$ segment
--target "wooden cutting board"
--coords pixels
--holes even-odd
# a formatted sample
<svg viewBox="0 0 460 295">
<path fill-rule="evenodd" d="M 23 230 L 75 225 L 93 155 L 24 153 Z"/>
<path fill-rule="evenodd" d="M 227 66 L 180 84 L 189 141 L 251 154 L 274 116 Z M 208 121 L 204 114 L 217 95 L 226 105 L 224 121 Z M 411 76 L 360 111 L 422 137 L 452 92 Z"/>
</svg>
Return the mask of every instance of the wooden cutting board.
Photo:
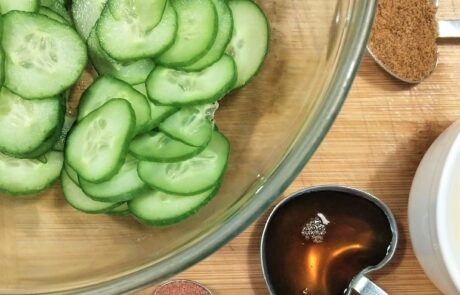
<svg viewBox="0 0 460 295">
<path fill-rule="evenodd" d="M 366 55 L 347 101 L 332 129 L 314 156 L 299 176 L 286 192 L 283 197 L 304 187 L 322 184 L 339 184 L 352 186 L 369 191 L 385 201 L 394 212 L 399 224 L 400 232 L 400 243 L 395 256 L 391 263 L 383 270 L 375 274 L 375 281 L 392 295 L 404 295 L 415 294 L 422 295 L 441 294 L 426 277 L 414 255 L 409 237 L 407 217 L 407 202 L 412 179 L 416 169 L 424 153 L 437 136 L 454 121 L 460 118 L 460 40 L 458 41 L 441 41 L 439 48 L 440 56 L 438 68 L 430 78 L 419 85 L 412 86 L 401 83 L 386 74 Z M 215 295 L 237 295 L 268 294 L 261 272 L 259 257 L 259 246 L 262 228 L 267 217 L 268 212 L 252 226 L 226 246 L 205 260 L 176 277 L 200 281 L 213 290 Z M 440 18 L 460 18 L 460 0 L 444 3 L 439 12 Z M 155 286 L 137 294 L 153 294 Z"/>
</svg>

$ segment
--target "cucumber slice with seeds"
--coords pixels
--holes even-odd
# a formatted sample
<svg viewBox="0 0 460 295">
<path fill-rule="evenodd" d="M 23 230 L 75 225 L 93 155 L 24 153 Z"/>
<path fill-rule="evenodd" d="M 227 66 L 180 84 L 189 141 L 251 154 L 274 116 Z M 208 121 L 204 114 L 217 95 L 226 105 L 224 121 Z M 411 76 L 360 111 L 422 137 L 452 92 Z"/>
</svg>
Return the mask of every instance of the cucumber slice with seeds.
<svg viewBox="0 0 460 295">
<path fill-rule="evenodd" d="M 108 0 L 73 0 L 71 10 L 76 29 L 83 39 L 87 40 L 101 15 L 104 8 Z"/>
<path fill-rule="evenodd" d="M 161 21 L 153 30 L 146 32 L 140 27 L 138 19 L 124 18 L 118 20 L 113 17 L 108 7 L 105 8 L 97 24 L 97 35 L 102 48 L 112 57 L 117 60 L 132 60 L 144 58 L 151 58 L 156 56 L 169 48 L 174 41 L 177 28 L 177 20 L 176 13 L 170 4 L 167 4 Z"/>
<path fill-rule="evenodd" d="M 183 108 L 169 117 L 159 125 L 159 129 L 171 137 L 192 146 L 199 147 L 206 145 L 211 138 L 214 126 L 213 120 L 214 112 L 218 109 L 218 104 L 208 104 L 204 105 L 194 106 Z"/>
<path fill-rule="evenodd" d="M 187 145 L 179 141 L 175 140 L 161 132 L 153 131 L 136 137 L 131 143 L 129 147 L 130 153 L 135 157 L 140 160 L 159 162 L 176 162 L 185 160 L 190 158 L 201 152 L 203 148 Z"/>
<path fill-rule="evenodd" d="M 42 15 L 24 12 L 12 11 L 3 17 L 3 32 L 2 45 L 6 55 L 6 73 L 5 86 L 22 97 L 32 99 L 55 96 L 71 86 L 80 76 L 87 62 L 86 47 L 76 32 L 70 27 Z"/>
<path fill-rule="evenodd" d="M 241 87 L 248 83 L 257 73 L 265 60 L 268 51 L 269 39 L 269 26 L 268 21 L 263 11 L 259 8 L 255 2 L 247 0 L 232 0 L 227 3 L 232 11 L 234 26 L 233 35 L 226 52 L 234 58 L 237 68 L 237 82 L 235 88 Z"/>
<path fill-rule="evenodd" d="M 135 134 L 145 131 L 150 121 L 150 106 L 146 97 L 134 89 L 127 83 L 107 75 L 99 78 L 86 90 L 81 99 L 79 108 L 78 121 L 80 121 L 93 111 L 112 99 L 117 98 L 123 98 L 129 102 L 135 113 L 135 119 L 136 125 L 135 130 Z"/>
<path fill-rule="evenodd" d="M 82 178 L 90 182 L 99 183 L 109 180 L 118 173 L 124 161 L 127 151 L 128 142 L 132 137 L 135 125 L 135 117 L 134 112 L 129 102 L 123 99 L 112 99 L 80 121 L 72 130 L 68 138 L 66 149 L 66 161 L 78 174 Z"/>
<path fill-rule="evenodd" d="M 166 6 L 167 0 L 109 0 L 108 4 L 110 11 L 114 18 L 118 20 L 122 19 L 126 19 L 133 18 L 138 20 L 140 27 L 146 32 L 151 30 L 160 23 Z"/>
<path fill-rule="evenodd" d="M 166 193 L 154 190 L 143 193 L 142 195 L 131 201 L 128 204 L 130 212 L 141 222 L 148 225 L 165 226 L 177 223 L 193 215 L 213 198 L 218 191 L 218 185 L 204 192 L 186 197 Z"/>
<path fill-rule="evenodd" d="M 35 12 L 38 10 L 39 6 L 40 5 L 39 0 L 0 0 L 0 12 L 1 14 L 5 14 L 11 11 L 20 11 L 31 12 Z"/>
<path fill-rule="evenodd" d="M 147 186 L 145 184 L 138 176 L 137 171 L 138 160 L 132 157 L 128 156 L 125 161 L 119 172 L 109 180 L 101 183 L 95 184 L 87 181 L 83 179 L 79 179 L 80 186 L 87 195 L 94 200 L 104 202 L 118 202 L 131 200 L 145 190 Z"/>
<path fill-rule="evenodd" d="M 227 4 L 227 0 L 212 0 L 213 4 L 215 5 L 218 19 L 218 24 L 217 35 L 213 45 L 205 55 L 195 62 L 187 66 L 185 66 L 181 69 L 188 71 L 199 71 L 209 66 L 220 59 L 223 55 L 227 46 L 230 41 L 232 35 L 233 27 L 233 21 L 231 12 Z"/>
<path fill-rule="evenodd" d="M 220 180 L 226 168 L 229 154 L 229 141 L 220 133 L 215 131 L 209 144 L 201 153 L 187 160 L 173 163 L 165 163 L 141 161 L 138 168 L 139 175 L 142 180 L 152 187 L 165 192 L 181 195 L 193 195 L 207 190 L 216 185 Z"/>
<path fill-rule="evenodd" d="M 61 183 L 64 196 L 65 199 L 71 206 L 80 211 L 91 214 L 103 213 L 108 212 L 115 208 L 119 206 L 119 203 L 111 203 L 94 201 L 84 193 L 78 185 L 72 181 L 64 170 L 61 177 Z"/>
<path fill-rule="evenodd" d="M 233 59 L 225 54 L 219 61 L 199 72 L 187 72 L 171 69 L 164 67 L 157 67 L 149 76 L 146 82 L 147 90 L 149 98 L 158 104 L 180 106 L 202 103 L 212 103 L 222 98 L 232 88 L 236 81 L 236 68 Z"/>
<path fill-rule="evenodd" d="M 5 88 L 0 89 L 0 151 L 7 154 L 19 157 L 23 157 L 39 148 L 50 136 L 60 131 L 64 110 L 59 98 L 55 97 L 36 100 L 28 100 L 24 99 Z M 55 142 L 48 146 L 49 150 Z"/>
<path fill-rule="evenodd" d="M 97 37 L 95 28 L 91 33 L 87 41 L 89 56 L 95 69 L 99 75 L 109 74 L 116 78 L 131 84 L 136 84 L 143 83 L 151 72 L 155 67 L 155 63 L 150 59 L 143 59 L 135 61 L 122 63 L 113 59 L 103 50 Z"/>
<path fill-rule="evenodd" d="M 41 161 L 37 159 L 17 159 L 0 153 L 0 190 L 11 195 L 26 195 L 38 193 L 48 188 L 58 179 L 62 169 L 63 161 L 63 154 L 60 152 L 51 151 L 45 155 L 46 161 Z"/>
<path fill-rule="evenodd" d="M 163 65 L 171 67 L 179 67 L 188 65 L 203 57 L 213 44 L 217 33 L 217 13 L 214 4 L 209 0 L 170 0 L 177 13 L 178 21 L 178 27 L 176 39 L 172 46 L 158 58 L 158 62 Z"/>
</svg>

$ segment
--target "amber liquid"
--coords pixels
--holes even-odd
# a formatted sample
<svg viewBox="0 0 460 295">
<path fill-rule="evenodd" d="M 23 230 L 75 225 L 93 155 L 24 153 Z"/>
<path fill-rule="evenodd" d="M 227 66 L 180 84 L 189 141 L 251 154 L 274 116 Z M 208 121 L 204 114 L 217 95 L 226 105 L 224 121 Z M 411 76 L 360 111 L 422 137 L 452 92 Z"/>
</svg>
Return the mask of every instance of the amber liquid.
<svg viewBox="0 0 460 295">
<path fill-rule="evenodd" d="M 392 234 L 389 222 L 384 212 L 371 201 L 345 193 L 335 192 L 314 192 L 308 194 L 304 197 L 292 199 L 280 207 L 273 216 L 267 228 L 265 239 L 266 274 L 276 295 L 335 295 L 344 294 L 352 278 L 368 266 L 374 266 L 378 264 L 385 258 L 392 238 Z M 326 227 L 326 233 L 322 242 L 318 243 L 306 239 L 301 233 L 304 226 L 310 219 L 316 217 L 319 213 L 323 214 L 330 222 Z"/>
</svg>

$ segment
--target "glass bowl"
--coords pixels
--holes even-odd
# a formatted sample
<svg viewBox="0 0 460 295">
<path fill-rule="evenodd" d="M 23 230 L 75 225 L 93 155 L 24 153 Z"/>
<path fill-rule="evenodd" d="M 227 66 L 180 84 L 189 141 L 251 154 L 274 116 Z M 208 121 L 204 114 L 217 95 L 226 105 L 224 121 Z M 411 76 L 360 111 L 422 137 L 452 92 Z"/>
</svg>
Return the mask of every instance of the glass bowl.
<svg viewBox="0 0 460 295">
<path fill-rule="evenodd" d="M 271 46 L 266 63 L 257 77 L 246 87 L 231 94 L 222 101 L 217 116 L 218 127 L 230 140 L 232 145 L 230 163 L 221 191 L 210 204 L 193 217 L 180 224 L 164 228 L 150 228 L 142 225 L 131 218 L 87 215 L 76 211 L 64 202 L 58 185 L 38 197 L 30 199 L 16 199 L 5 196 L 0 196 L 0 294 L 40 294 L 61 293 L 116 294 L 135 290 L 164 279 L 196 263 L 222 246 L 242 231 L 276 200 L 301 170 L 321 142 L 338 113 L 351 85 L 365 48 L 375 9 L 376 0 L 298 0 L 288 1 L 266 0 L 259 2 L 271 21 Z"/>
</svg>

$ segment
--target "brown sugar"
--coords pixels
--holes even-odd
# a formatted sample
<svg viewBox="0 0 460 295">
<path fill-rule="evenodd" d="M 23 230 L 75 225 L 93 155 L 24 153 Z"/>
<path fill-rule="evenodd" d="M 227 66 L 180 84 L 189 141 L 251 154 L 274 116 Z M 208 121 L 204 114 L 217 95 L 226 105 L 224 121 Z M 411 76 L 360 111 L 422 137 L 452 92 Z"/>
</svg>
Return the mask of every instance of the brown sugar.
<svg viewBox="0 0 460 295">
<path fill-rule="evenodd" d="M 437 33 L 436 9 L 431 0 L 379 0 L 377 14 L 370 38 L 369 47 L 377 59 L 392 72 L 403 79 L 409 81 L 419 81 L 426 77 L 432 72 L 436 65 L 437 61 L 437 49 L 436 45 Z"/>
</svg>

